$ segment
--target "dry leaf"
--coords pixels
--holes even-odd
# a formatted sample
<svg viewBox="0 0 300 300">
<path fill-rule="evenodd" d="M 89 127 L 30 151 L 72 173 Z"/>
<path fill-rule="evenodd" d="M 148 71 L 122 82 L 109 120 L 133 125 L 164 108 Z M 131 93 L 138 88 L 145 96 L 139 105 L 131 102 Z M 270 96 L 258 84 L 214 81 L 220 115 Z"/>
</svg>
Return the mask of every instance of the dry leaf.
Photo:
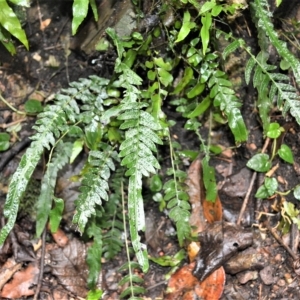
<svg viewBox="0 0 300 300">
<path fill-rule="evenodd" d="M 1 297 L 13 299 L 29 296 L 33 295 L 35 291 L 33 287 L 37 284 L 38 277 L 39 271 L 38 267 L 34 264 L 29 264 L 26 269 L 16 272 L 11 282 L 5 285 L 1 293 Z"/>
<path fill-rule="evenodd" d="M 53 263 L 51 264 L 52 268 L 52 274 L 57 276 L 58 280 L 65 288 L 73 293 L 78 296 L 82 297 L 86 297 L 88 291 L 86 284 L 88 272 L 88 267 L 85 260 L 86 256 L 86 246 L 82 243 L 76 239 L 73 239 L 63 248 L 54 249 L 50 251 L 51 258 Z"/>
<path fill-rule="evenodd" d="M 22 264 L 20 263 L 16 263 L 16 262 L 13 258 L 9 258 L 6 262 L 1 268 L 0 273 L 0 291 L 2 288 L 8 280 L 12 277 L 15 272 L 19 270 L 22 266 Z"/>
<path fill-rule="evenodd" d="M 59 228 L 56 232 L 51 233 L 54 240 L 58 245 L 58 246 L 63 248 L 64 247 L 68 244 L 69 240 L 65 233 L 64 232 L 64 231 Z M 50 231 L 50 226 L 48 222 L 48 228 Z"/>
<path fill-rule="evenodd" d="M 200 232 L 204 230 L 206 225 L 205 218 L 203 212 L 202 201 L 200 200 L 205 198 L 204 194 L 204 190 L 203 181 L 201 177 L 201 162 L 198 157 L 190 166 L 188 172 L 188 178 L 186 182 L 188 187 L 189 200 L 192 208 L 190 219 L 190 224 L 193 228 L 193 232 L 196 233 Z"/>
<path fill-rule="evenodd" d="M 40 22 L 40 30 L 44 31 L 50 24 L 51 22 L 51 18 L 50 20 L 49 18 L 45 20 Z"/>
</svg>

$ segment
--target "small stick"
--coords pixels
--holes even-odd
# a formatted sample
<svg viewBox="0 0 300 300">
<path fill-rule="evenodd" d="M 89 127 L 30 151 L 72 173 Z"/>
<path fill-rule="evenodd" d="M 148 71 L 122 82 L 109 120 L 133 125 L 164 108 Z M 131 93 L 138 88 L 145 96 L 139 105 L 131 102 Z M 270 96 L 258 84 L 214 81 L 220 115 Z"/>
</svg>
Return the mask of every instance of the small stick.
<svg viewBox="0 0 300 300">
<path fill-rule="evenodd" d="M 39 274 L 37 287 L 35 293 L 33 300 L 37 300 L 42 286 L 42 282 L 44 273 L 44 265 L 45 249 L 46 231 L 46 229 L 44 229 L 42 236 L 42 249 L 40 266 L 40 270 Z"/>
<path fill-rule="evenodd" d="M 297 255 L 291 250 L 289 246 L 285 245 L 280 237 L 277 233 L 275 228 L 272 228 L 267 222 L 266 225 L 267 228 L 276 240 L 277 240 L 280 245 L 284 247 L 286 251 L 290 254 L 294 261 L 298 259 Z"/>
<path fill-rule="evenodd" d="M 251 193 L 257 176 L 257 172 L 254 172 L 251 179 L 249 187 L 243 202 L 237 222 L 237 225 L 240 225 L 242 220 L 242 218 L 245 212 L 246 208 L 247 207 L 250 196 Z M 270 138 L 267 138 L 263 147 L 261 153 L 264 153 L 266 150 L 270 141 Z"/>
</svg>

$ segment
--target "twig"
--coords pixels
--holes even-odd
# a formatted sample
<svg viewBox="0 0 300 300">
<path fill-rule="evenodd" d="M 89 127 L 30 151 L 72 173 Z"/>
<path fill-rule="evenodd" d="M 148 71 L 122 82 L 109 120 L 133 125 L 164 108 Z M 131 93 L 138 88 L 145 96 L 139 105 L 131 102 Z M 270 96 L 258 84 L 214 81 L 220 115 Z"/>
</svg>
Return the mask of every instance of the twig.
<svg viewBox="0 0 300 300">
<path fill-rule="evenodd" d="M 33 300 L 37 300 L 42 286 L 42 282 L 44 273 L 44 265 L 45 249 L 46 231 L 46 229 L 44 229 L 42 236 L 42 249 L 40 266 L 40 270 L 39 274 L 37 287 L 35 293 Z"/>
<path fill-rule="evenodd" d="M 237 222 L 237 225 L 240 225 L 248 203 L 250 197 L 251 191 L 252 193 L 253 186 L 257 176 L 257 172 L 254 172 L 251 179 L 248 190 L 244 199 Z M 266 150 L 270 141 L 270 138 L 266 138 L 266 140 L 261 152 L 262 153 L 264 153 Z"/>
<path fill-rule="evenodd" d="M 10 105 L 6 99 L 4 99 L 4 98 L 0 93 L 0 100 L 6 104 L 9 108 L 18 114 L 25 115 L 27 114 L 24 112 L 22 112 L 18 110 L 11 105 Z"/>
<path fill-rule="evenodd" d="M 267 228 L 273 236 L 278 242 L 280 245 L 284 247 L 289 254 L 290 254 L 294 261 L 298 259 L 297 255 L 292 251 L 288 245 L 285 245 L 279 235 L 277 234 L 276 229 L 271 227 L 268 223 L 268 222 L 265 224 Z"/>
</svg>

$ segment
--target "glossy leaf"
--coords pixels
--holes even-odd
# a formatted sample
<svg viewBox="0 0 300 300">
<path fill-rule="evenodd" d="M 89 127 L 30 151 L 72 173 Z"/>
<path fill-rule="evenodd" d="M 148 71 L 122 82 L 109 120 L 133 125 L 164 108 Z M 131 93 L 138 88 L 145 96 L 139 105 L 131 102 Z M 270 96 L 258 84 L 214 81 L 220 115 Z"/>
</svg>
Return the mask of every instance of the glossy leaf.
<svg viewBox="0 0 300 300">
<path fill-rule="evenodd" d="M 300 200 L 300 186 L 296 186 L 293 192 L 294 197 L 298 200 Z"/>
<path fill-rule="evenodd" d="M 190 21 L 191 20 L 191 16 L 188 10 L 187 9 L 184 13 L 183 21 L 182 26 L 179 31 L 178 36 L 175 42 L 177 43 L 184 40 L 188 35 L 190 33 L 191 29 L 193 29 L 196 25 L 195 23 Z"/>
<path fill-rule="evenodd" d="M 28 51 L 29 47 L 28 42 L 25 32 L 22 28 L 19 20 L 10 6 L 7 4 L 6 0 L 0 0 L 0 23 L 9 33 L 15 37 L 25 46 Z"/>
<path fill-rule="evenodd" d="M 272 196 L 277 191 L 278 187 L 278 183 L 276 179 L 277 178 L 272 178 L 266 177 L 265 180 L 264 184 L 268 192 L 269 196 Z"/>
<path fill-rule="evenodd" d="M 285 144 L 283 144 L 280 147 L 279 151 L 278 149 L 278 155 L 285 161 L 291 164 L 295 163 L 294 162 L 293 154 L 291 148 Z"/>
<path fill-rule="evenodd" d="M 74 0 L 72 9 L 73 13 L 72 28 L 72 32 L 73 36 L 77 32 L 78 28 L 83 21 L 86 17 L 88 12 L 89 0 Z"/>
<path fill-rule="evenodd" d="M 210 13 L 206 13 L 205 15 L 201 17 L 201 21 L 202 25 L 200 32 L 201 39 L 202 43 L 202 49 L 203 55 L 205 55 L 207 50 L 210 39 L 210 31 L 209 33 L 212 23 L 212 17 Z"/>
<path fill-rule="evenodd" d="M 271 163 L 269 159 L 269 155 L 265 154 L 257 154 L 251 158 L 247 163 L 247 167 L 254 170 L 258 172 L 267 172 L 271 167 Z"/>
<path fill-rule="evenodd" d="M 269 127 L 267 132 L 266 135 L 271 138 L 274 139 L 278 138 L 280 135 L 284 130 L 278 123 L 275 122 L 270 124 L 269 123 Z"/>
</svg>

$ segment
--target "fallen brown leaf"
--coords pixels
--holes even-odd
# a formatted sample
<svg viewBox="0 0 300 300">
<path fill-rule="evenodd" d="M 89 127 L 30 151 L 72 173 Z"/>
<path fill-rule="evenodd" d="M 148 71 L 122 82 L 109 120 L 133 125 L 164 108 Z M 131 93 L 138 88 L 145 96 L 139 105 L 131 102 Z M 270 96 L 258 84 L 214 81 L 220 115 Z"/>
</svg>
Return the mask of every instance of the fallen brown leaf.
<svg viewBox="0 0 300 300">
<path fill-rule="evenodd" d="M 21 263 L 17 263 L 13 258 L 9 258 L 6 262 L 1 268 L 0 273 L 0 290 L 1 290 L 8 280 L 12 277 L 15 272 L 19 270 L 22 266 L 22 264 Z"/>
<path fill-rule="evenodd" d="M 57 244 L 58 246 L 63 248 L 64 247 L 68 244 L 69 240 L 65 233 L 64 232 L 64 231 L 59 228 L 56 232 L 51 233 L 54 240 Z M 48 223 L 48 228 L 50 231 L 50 227 Z"/>
<path fill-rule="evenodd" d="M 53 263 L 51 264 L 52 268 L 52 274 L 56 276 L 58 280 L 65 288 L 73 293 L 78 296 L 82 297 L 86 297 L 88 291 L 86 284 L 88 272 L 88 267 L 85 260 L 86 256 L 86 246 L 77 239 L 73 239 L 63 248 L 54 249 L 49 251 Z"/>
<path fill-rule="evenodd" d="M 14 299 L 33 295 L 35 291 L 34 290 L 33 286 L 37 284 L 39 269 L 36 264 L 29 264 L 26 269 L 16 272 L 11 282 L 5 285 L 1 293 L 1 297 L 6 298 Z"/>
</svg>

